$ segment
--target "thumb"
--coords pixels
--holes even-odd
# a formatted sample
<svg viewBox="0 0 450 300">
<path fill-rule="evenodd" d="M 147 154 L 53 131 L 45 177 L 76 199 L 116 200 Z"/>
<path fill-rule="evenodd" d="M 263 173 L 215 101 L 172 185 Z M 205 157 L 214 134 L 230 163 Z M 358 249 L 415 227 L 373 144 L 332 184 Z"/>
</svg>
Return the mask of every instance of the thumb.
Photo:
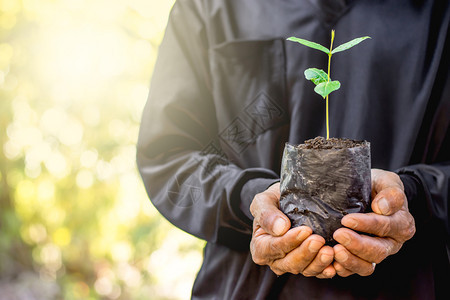
<svg viewBox="0 0 450 300">
<path fill-rule="evenodd" d="M 376 169 L 372 169 L 372 194 L 373 200 L 371 205 L 374 212 L 378 214 L 387 215 L 391 215 L 395 213 L 403 207 L 407 203 L 402 182 L 398 175 L 392 172 Z"/>
<path fill-rule="evenodd" d="M 388 216 L 393 214 L 400 210 L 404 205 L 407 205 L 406 196 L 403 191 L 403 190 L 397 187 L 390 187 L 382 190 L 378 193 L 372 202 L 371 206 L 373 211 L 378 214 L 384 215 Z"/>
<path fill-rule="evenodd" d="M 279 210 L 279 193 L 274 193 L 273 191 L 274 185 L 270 189 L 256 195 L 253 200 L 250 208 L 251 212 L 255 219 L 254 220 L 255 225 L 259 225 L 264 231 L 274 236 L 280 236 L 287 232 L 291 226 L 290 220 L 283 212 Z"/>
<path fill-rule="evenodd" d="M 267 232 L 274 236 L 280 236 L 284 234 L 289 230 L 290 226 L 290 221 L 284 216 L 278 215 L 276 216 L 271 218 L 271 220 L 269 219 L 265 222 L 264 226 L 262 226 L 266 231 Z"/>
</svg>

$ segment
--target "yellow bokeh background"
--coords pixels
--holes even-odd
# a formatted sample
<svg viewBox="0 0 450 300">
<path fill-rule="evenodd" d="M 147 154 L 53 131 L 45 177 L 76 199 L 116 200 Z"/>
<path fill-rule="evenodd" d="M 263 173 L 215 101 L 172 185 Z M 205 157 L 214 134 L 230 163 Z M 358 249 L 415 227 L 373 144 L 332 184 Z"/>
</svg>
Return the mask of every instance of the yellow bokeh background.
<svg viewBox="0 0 450 300">
<path fill-rule="evenodd" d="M 193 281 L 201 263 L 203 242 L 177 229 L 164 220 L 148 200 L 135 163 L 136 144 L 142 110 L 146 100 L 152 72 L 173 0 L 0 0 L 0 170 L 0 299 L 189 299 Z"/>
</svg>

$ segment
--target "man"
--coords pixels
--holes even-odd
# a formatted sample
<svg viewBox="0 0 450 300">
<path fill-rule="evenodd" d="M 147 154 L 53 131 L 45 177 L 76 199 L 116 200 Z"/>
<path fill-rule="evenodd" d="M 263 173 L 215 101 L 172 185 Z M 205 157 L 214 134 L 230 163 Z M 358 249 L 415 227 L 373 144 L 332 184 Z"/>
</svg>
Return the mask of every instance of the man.
<svg viewBox="0 0 450 300">
<path fill-rule="evenodd" d="M 448 298 L 449 266 L 449 232 L 450 123 L 449 34 L 450 5 L 448 1 L 389 0 L 385 1 L 343 1 L 297 0 L 293 1 L 227 0 L 178 0 L 174 5 L 154 73 L 148 102 L 144 111 L 138 145 L 137 159 L 141 174 L 152 202 L 166 218 L 181 229 L 208 241 L 204 253 L 204 261 L 193 288 L 193 299 L 352 299 L 356 298 L 399 299 L 421 299 Z M 325 133 L 324 103 L 301 74 L 307 67 L 325 66 L 327 57 L 319 52 L 285 41 L 285 37 L 296 36 L 327 45 L 332 28 L 336 30 L 336 45 L 367 34 L 373 39 L 334 57 L 331 77 L 343 85 L 330 98 L 331 136 L 370 140 L 372 152 L 372 185 L 372 213 L 347 215 L 333 236 L 339 245 L 326 247 L 323 239 L 304 226 L 291 229 L 289 219 L 278 209 L 280 162 L 285 142 L 298 143 Z"/>
</svg>

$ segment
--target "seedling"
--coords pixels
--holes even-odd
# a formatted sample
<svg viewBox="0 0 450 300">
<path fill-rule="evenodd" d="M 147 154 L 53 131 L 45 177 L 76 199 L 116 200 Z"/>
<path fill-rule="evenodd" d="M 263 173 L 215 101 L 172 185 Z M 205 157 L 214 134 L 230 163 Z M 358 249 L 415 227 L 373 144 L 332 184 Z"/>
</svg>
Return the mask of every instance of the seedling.
<svg viewBox="0 0 450 300">
<path fill-rule="evenodd" d="M 330 77 L 331 58 L 333 54 L 344 51 L 358 44 L 364 40 L 370 38 L 369 36 L 362 37 L 356 38 L 333 49 L 333 43 L 335 35 L 335 31 L 333 29 L 331 32 L 331 41 L 330 48 L 328 49 L 320 44 L 303 39 L 295 37 L 289 37 L 287 40 L 300 43 L 301 44 L 314 49 L 322 51 L 328 55 L 328 73 L 325 73 L 323 70 L 315 68 L 309 68 L 303 72 L 307 80 L 311 80 L 316 86 L 314 89 L 315 92 L 323 97 L 326 101 L 326 117 L 327 139 L 329 139 L 329 108 L 328 102 L 330 93 L 340 88 L 340 82 L 336 80 L 332 81 Z"/>
</svg>

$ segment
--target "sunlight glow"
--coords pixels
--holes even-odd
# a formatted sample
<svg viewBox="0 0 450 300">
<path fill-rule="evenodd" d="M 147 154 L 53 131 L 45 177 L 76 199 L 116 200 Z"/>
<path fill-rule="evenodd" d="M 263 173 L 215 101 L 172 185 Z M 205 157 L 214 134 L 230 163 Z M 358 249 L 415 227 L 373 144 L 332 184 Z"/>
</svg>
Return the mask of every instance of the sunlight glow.
<svg viewBox="0 0 450 300">
<path fill-rule="evenodd" d="M 0 152 L 3 156 L 0 172 L 2 199 L 0 217 L 3 222 L 0 250 L 1 255 L 0 298 L 19 299 L 26 294 L 38 299 L 108 299 L 187 299 L 201 261 L 201 248 L 204 243 L 175 228 L 163 218 L 149 200 L 136 166 L 136 146 L 142 111 L 149 91 L 149 82 L 170 9 L 175 0 L 0 0 L 0 33 L 4 39 L 0 43 L 0 86 L 3 136 L 0 132 Z M 4 294 L 5 283 L 13 294 Z"/>
</svg>

